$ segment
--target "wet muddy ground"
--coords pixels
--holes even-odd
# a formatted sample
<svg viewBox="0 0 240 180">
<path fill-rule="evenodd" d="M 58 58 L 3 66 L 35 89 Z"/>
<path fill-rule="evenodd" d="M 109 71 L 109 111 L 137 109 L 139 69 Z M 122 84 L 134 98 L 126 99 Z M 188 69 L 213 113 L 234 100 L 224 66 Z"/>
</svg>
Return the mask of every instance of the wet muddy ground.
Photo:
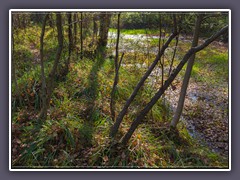
<svg viewBox="0 0 240 180">
<path fill-rule="evenodd" d="M 186 126 L 191 136 L 199 140 L 200 143 L 206 143 L 214 152 L 218 152 L 224 155 L 228 156 L 229 146 L 228 137 L 229 131 L 229 126 L 228 103 L 228 93 L 223 90 L 216 88 L 209 89 L 204 83 L 200 83 L 190 82 L 187 93 L 183 112 L 181 120 Z M 174 91 L 170 89 L 166 93 L 166 97 L 174 109 L 176 109 L 180 91 L 181 87 L 181 82 Z"/>
</svg>

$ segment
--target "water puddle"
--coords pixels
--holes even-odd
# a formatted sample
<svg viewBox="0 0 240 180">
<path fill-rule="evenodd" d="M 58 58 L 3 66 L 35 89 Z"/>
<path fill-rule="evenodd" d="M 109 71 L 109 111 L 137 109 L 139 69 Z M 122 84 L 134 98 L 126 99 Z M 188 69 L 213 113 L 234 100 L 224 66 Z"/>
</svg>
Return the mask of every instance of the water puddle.
<svg viewBox="0 0 240 180">
<path fill-rule="evenodd" d="M 120 34 L 120 39 L 124 39 L 137 40 L 142 40 L 153 39 L 157 39 L 160 37 L 158 36 L 151 35 L 141 34 L 132 35 L 130 34 Z M 117 33 L 113 32 L 108 32 L 108 37 L 111 39 L 116 39 L 117 37 Z"/>
<path fill-rule="evenodd" d="M 155 39 L 159 39 L 159 36 L 150 35 L 140 34 L 135 35 L 127 34 L 120 34 L 119 48 L 119 52 L 128 52 L 135 53 L 133 52 L 147 53 L 151 53 L 156 54 L 158 51 L 158 47 L 149 47 L 151 40 Z M 118 34 L 114 32 L 110 32 L 108 33 L 109 43 L 108 41 L 107 47 L 115 47 L 116 43 L 117 35 Z M 162 39 L 166 39 L 166 37 L 162 37 Z"/>
<path fill-rule="evenodd" d="M 188 98 L 190 98 L 193 103 L 196 103 L 198 101 L 198 97 L 196 93 L 192 92 L 190 92 L 189 94 L 188 92 L 188 96 L 187 94 Z"/>
</svg>

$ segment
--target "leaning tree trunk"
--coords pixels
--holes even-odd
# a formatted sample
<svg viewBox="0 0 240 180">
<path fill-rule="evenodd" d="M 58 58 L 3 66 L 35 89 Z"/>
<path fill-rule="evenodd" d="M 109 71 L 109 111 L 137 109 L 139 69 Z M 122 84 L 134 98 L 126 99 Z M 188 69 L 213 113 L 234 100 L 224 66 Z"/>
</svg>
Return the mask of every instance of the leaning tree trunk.
<svg viewBox="0 0 240 180">
<path fill-rule="evenodd" d="M 206 47 L 220 36 L 228 32 L 228 26 L 226 26 L 205 41 L 204 43 L 196 47 L 193 47 L 186 53 L 181 61 L 176 68 L 172 73 L 169 78 L 165 81 L 164 85 L 162 86 L 161 87 L 151 100 L 139 114 L 135 119 L 131 125 L 130 129 L 128 131 L 124 136 L 122 140 L 123 145 L 124 144 L 128 144 L 127 143 L 131 137 L 135 130 L 141 122 L 142 120 L 155 104 L 165 91 L 170 85 L 181 70 L 191 56 L 200 51 Z"/>
<path fill-rule="evenodd" d="M 151 65 L 144 75 L 138 83 L 133 92 L 126 102 L 120 113 L 118 115 L 114 124 L 111 128 L 110 135 L 112 137 L 114 137 L 118 131 L 120 125 L 124 117 L 127 112 L 129 106 L 136 96 L 139 90 L 143 85 L 145 81 L 151 73 L 152 71 L 159 61 L 164 53 L 165 49 L 168 47 L 170 43 L 178 33 L 177 30 L 176 26 L 174 30 L 174 31 L 170 36 L 166 42 L 162 47 L 160 51 Z"/>
<path fill-rule="evenodd" d="M 41 96 L 42 104 L 41 111 L 38 119 L 45 120 L 47 116 L 47 94 L 46 79 L 44 69 L 44 62 L 43 58 L 44 56 L 43 52 L 44 46 L 44 39 L 46 23 L 49 16 L 49 14 L 46 14 L 42 25 L 42 30 L 40 40 L 40 57 L 41 73 L 42 89 Z"/>
<path fill-rule="evenodd" d="M 189 60 L 188 62 L 186 71 L 184 77 L 183 83 L 181 89 L 180 95 L 177 107 L 173 120 L 171 122 L 170 126 L 174 128 L 176 128 L 177 124 L 179 121 L 180 117 L 182 113 L 183 108 L 186 94 L 189 81 L 191 74 L 192 68 L 194 64 L 195 54 L 193 54 Z M 194 35 L 192 43 L 192 47 L 194 47 L 198 45 L 199 36 L 201 23 L 202 21 L 203 15 L 201 14 L 199 14 L 196 20 L 195 27 Z"/>
</svg>

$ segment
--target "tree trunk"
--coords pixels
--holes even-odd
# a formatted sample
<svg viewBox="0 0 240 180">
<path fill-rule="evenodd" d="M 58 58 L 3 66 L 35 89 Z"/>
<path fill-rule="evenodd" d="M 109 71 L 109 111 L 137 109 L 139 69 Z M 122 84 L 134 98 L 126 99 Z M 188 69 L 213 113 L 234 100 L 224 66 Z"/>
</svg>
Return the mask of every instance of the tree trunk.
<svg viewBox="0 0 240 180">
<path fill-rule="evenodd" d="M 48 78 L 48 101 L 49 103 L 50 99 L 54 86 L 54 79 L 56 75 L 57 69 L 61 56 L 63 45 L 63 41 L 62 24 L 62 18 L 60 13 L 57 13 L 56 16 L 57 16 L 56 21 L 58 36 L 58 47 L 55 59 L 54 64 Z"/>
<path fill-rule="evenodd" d="M 194 64 L 195 54 L 193 54 L 190 58 L 188 62 L 186 71 L 184 77 L 184 79 L 182 85 L 179 99 L 177 108 L 173 119 L 171 122 L 170 126 L 174 128 L 176 128 L 177 124 L 179 121 L 180 117 L 182 113 L 183 108 L 186 94 L 189 81 L 190 78 L 193 65 Z M 195 27 L 194 35 L 192 43 L 192 47 L 194 47 L 198 45 L 199 36 L 201 23 L 203 16 L 202 14 L 199 14 L 196 20 Z"/>
<path fill-rule="evenodd" d="M 42 89 L 42 98 L 41 96 L 42 101 L 42 105 L 41 112 L 40 111 L 39 119 L 44 120 L 47 118 L 47 92 L 46 79 L 44 69 L 44 61 L 43 59 L 44 55 L 43 51 L 44 47 L 44 39 L 46 23 L 49 15 L 47 14 L 46 13 L 42 26 L 42 30 L 40 38 L 40 57 L 41 73 Z"/>
<path fill-rule="evenodd" d="M 178 65 L 176 69 L 172 73 L 168 79 L 166 80 L 164 84 L 158 91 L 151 100 L 139 114 L 132 123 L 130 128 L 123 138 L 122 141 L 123 144 L 127 144 L 127 143 L 131 137 L 135 130 L 141 122 L 141 121 L 154 105 L 173 81 L 178 74 L 181 70 L 190 57 L 194 54 L 200 51 L 206 47 L 220 36 L 228 31 L 228 26 L 226 26 L 205 41 L 204 43 L 196 47 L 192 47 L 184 56 L 180 63 Z"/>
<path fill-rule="evenodd" d="M 73 45 L 75 49 L 77 42 L 77 13 L 74 13 L 73 18 L 74 25 L 73 23 L 74 29 L 74 40 Z"/>
<path fill-rule="evenodd" d="M 162 46 L 161 50 L 158 54 L 153 62 L 149 68 L 139 82 L 135 88 L 133 92 L 129 98 L 126 102 L 124 106 L 116 119 L 116 121 L 112 127 L 111 126 L 110 136 L 113 137 L 115 136 L 123 119 L 123 118 L 127 112 L 129 106 L 136 96 L 139 90 L 143 85 L 145 81 L 151 73 L 154 68 L 157 64 L 158 62 L 161 58 L 165 50 L 168 46 L 172 40 L 178 33 L 175 30 L 175 32 L 171 34 L 171 35 L 164 45 Z"/>
<path fill-rule="evenodd" d="M 117 88 L 117 86 L 119 78 L 118 73 L 120 67 L 120 63 L 118 67 L 118 48 L 119 44 L 120 30 L 120 12 L 118 15 L 117 33 L 117 35 L 116 49 L 115 53 L 116 53 L 114 62 L 115 64 L 115 74 L 113 86 L 111 94 L 110 108 L 112 120 L 115 121 L 115 98 L 116 98 L 115 96 Z"/>
<path fill-rule="evenodd" d="M 14 30 L 13 23 L 12 26 L 13 27 L 11 37 L 12 35 L 12 79 L 15 86 L 16 96 L 19 101 L 20 105 L 22 104 L 22 99 L 20 93 L 19 88 L 16 77 L 16 73 L 15 69 L 16 71 L 15 64 L 15 58 L 14 56 L 15 52 L 15 48 L 14 33 L 13 35 Z M 12 24 L 13 22 L 13 17 L 12 19 Z"/>
<path fill-rule="evenodd" d="M 159 14 L 159 36 L 158 47 L 158 51 L 160 54 L 161 46 L 161 42 L 162 38 L 161 40 L 162 34 L 162 21 L 161 14 Z"/>
<path fill-rule="evenodd" d="M 172 71 L 173 64 L 176 53 L 177 48 L 179 39 L 179 35 L 177 36 L 176 37 L 176 41 L 173 54 L 170 65 L 169 69 L 168 76 L 169 77 Z M 174 26 L 177 26 L 177 19 L 178 18 L 174 17 Z M 181 28 L 179 28 L 179 33 L 180 35 Z"/>
<path fill-rule="evenodd" d="M 81 47 L 80 54 L 80 58 L 82 61 L 83 55 L 83 15 L 81 11 L 80 16 L 80 45 L 81 43 L 80 49 Z"/>
<path fill-rule="evenodd" d="M 65 63 L 65 70 L 64 75 L 66 76 L 68 74 L 69 70 L 69 66 L 72 52 L 73 44 L 72 29 L 72 14 L 70 13 L 66 15 L 68 15 L 68 39 L 69 43 L 68 50 L 68 57 Z"/>
<path fill-rule="evenodd" d="M 179 38 L 179 36 L 176 36 L 176 41 L 173 54 L 170 65 L 169 69 L 168 76 L 169 77 L 172 71 L 173 64 L 175 57 L 178 44 Z"/>
<path fill-rule="evenodd" d="M 92 40 L 92 44 L 95 44 L 95 40 L 97 37 L 98 29 L 97 20 L 97 16 L 95 13 L 93 16 L 93 29 Z"/>
<path fill-rule="evenodd" d="M 100 37 L 97 44 L 97 53 L 101 53 L 100 54 L 102 57 L 103 59 L 105 56 L 105 51 L 107 44 L 108 36 L 108 32 L 110 24 L 111 14 L 110 14 L 103 12 L 100 15 L 100 28 L 99 33 Z"/>
<path fill-rule="evenodd" d="M 56 13 L 56 22 L 58 34 L 58 47 L 54 63 L 51 71 L 49 74 L 46 86 L 47 90 L 47 94 L 45 106 L 43 108 L 42 106 L 41 112 L 39 118 L 40 119 L 44 121 L 45 119 L 46 121 L 47 114 L 47 110 L 49 106 L 51 96 L 54 89 L 54 81 L 56 74 L 57 69 L 61 55 L 62 50 L 63 46 L 63 41 L 62 24 L 62 18 L 60 13 Z M 40 36 L 43 38 L 44 34 Z M 43 45 L 41 49 L 43 50 Z"/>
</svg>

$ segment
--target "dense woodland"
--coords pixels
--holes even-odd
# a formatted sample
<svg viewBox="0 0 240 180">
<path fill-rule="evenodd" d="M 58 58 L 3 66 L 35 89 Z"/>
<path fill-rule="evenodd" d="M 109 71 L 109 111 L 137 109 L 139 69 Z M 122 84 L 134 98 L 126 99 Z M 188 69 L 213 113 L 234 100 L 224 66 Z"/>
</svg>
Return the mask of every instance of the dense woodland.
<svg viewBox="0 0 240 180">
<path fill-rule="evenodd" d="M 229 80 L 228 35 L 228 12 L 222 12 L 109 12 L 12 12 L 11 37 L 11 103 L 12 109 L 11 118 L 12 168 L 228 168 L 229 144 L 228 136 L 229 132 L 228 85 Z"/>
</svg>

